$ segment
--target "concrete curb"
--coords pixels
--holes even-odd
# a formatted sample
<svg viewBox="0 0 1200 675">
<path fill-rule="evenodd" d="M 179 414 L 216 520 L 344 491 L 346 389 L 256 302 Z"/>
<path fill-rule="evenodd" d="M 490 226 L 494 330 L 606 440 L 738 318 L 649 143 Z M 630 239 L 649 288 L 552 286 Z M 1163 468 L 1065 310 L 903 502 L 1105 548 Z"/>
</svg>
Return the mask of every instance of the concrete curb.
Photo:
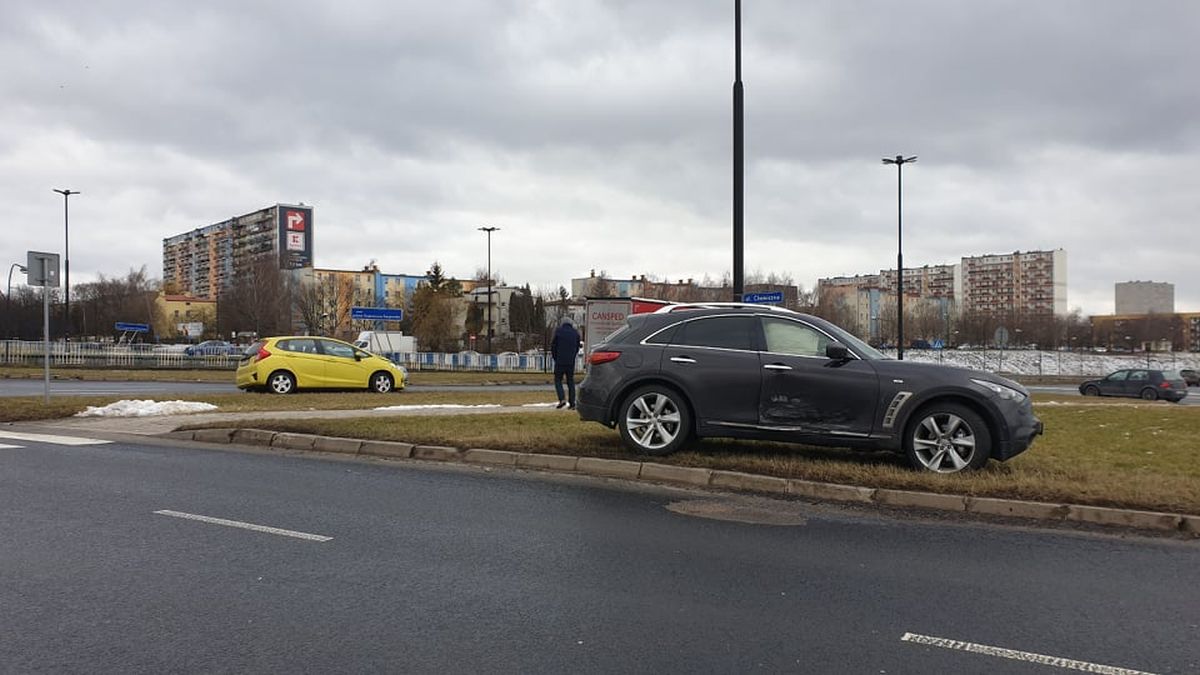
<svg viewBox="0 0 1200 675">
<path fill-rule="evenodd" d="M 479 448 L 461 450 L 455 447 L 415 445 L 410 443 L 365 440 L 239 428 L 178 431 L 161 434 L 166 438 L 225 444 L 232 443 L 385 458 L 403 458 L 579 473 L 603 477 L 652 482 L 662 484 L 786 495 L 812 500 L 844 502 L 1059 522 L 1073 522 L 1163 532 L 1177 532 L 1200 538 L 1200 515 L 1186 515 L 1081 505 L 1047 503 L 834 484 L 729 471 L 603 458 L 504 451 Z"/>
</svg>

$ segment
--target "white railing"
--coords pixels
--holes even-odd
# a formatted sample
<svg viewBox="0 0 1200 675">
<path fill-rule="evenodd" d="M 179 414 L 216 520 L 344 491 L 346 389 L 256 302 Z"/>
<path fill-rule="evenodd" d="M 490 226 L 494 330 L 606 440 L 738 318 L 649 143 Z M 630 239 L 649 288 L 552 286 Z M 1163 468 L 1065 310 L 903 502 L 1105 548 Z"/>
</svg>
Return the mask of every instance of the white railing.
<svg viewBox="0 0 1200 675">
<path fill-rule="evenodd" d="M 95 343 L 75 343 L 53 342 L 49 345 L 51 367 L 107 368 L 124 369 L 136 368 L 153 369 L 202 369 L 235 370 L 241 355 L 205 355 L 189 356 L 178 346 L 154 345 L 119 345 Z M 411 370 L 481 371 L 532 372 L 553 371 L 553 361 L 540 354 L 522 354 L 509 352 L 492 355 L 467 351 L 456 353 L 391 353 L 383 355 Z M 42 341 L 0 341 L 0 365 L 19 366 L 41 366 L 45 355 Z M 583 370 L 583 361 L 581 356 L 576 362 L 577 370 Z"/>
<path fill-rule="evenodd" d="M 919 350 L 905 350 L 905 360 L 940 363 L 990 372 L 1027 376 L 1089 377 L 1103 375 L 1122 368 L 1200 369 L 1200 354 L 1161 352 L 1126 354 L 1024 350 Z M 179 346 L 117 345 L 109 344 L 51 342 L 51 366 L 108 369 L 200 369 L 231 370 L 237 367 L 240 355 L 187 356 Z M 465 351 L 456 353 L 390 353 L 385 356 L 411 370 L 460 371 L 548 372 L 553 371 L 553 361 L 544 355 L 507 352 L 493 355 Z M 42 366 L 43 343 L 31 341 L 0 341 L 0 365 L 21 366 Z M 576 371 L 583 371 L 583 360 L 581 356 L 576 363 Z"/>
</svg>

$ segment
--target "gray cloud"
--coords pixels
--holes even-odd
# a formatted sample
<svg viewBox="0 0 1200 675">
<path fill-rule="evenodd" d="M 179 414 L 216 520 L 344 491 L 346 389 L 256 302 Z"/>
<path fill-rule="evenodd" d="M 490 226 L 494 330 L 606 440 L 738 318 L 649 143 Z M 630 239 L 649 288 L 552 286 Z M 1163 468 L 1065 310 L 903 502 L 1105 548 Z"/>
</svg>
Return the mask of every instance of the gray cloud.
<svg viewBox="0 0 1200 675">
<path fill-rule="evenodd" d="M 625 276 L 645 272 L 676 278 L 718 276 L 730 269 L 732 2 L 440 2 L 436 3 L 95 3 L 6 2 L 0 33 L 0 74 L 0 190 L 4 256 L 19 261 L 27 250 L 61 247 L 61 201 L 51 187 L 83 190 L 72 202 L 72 280 L 144 265 L 159 273 L 161 238 L 279 201 L 315 204 L 318 265 L 356 267 L 373 258 L 391 272 L 421 272 L 435 259 L 461 277 L 483 265 L 485 241 L 475 228 L 485 223 L 503 227 L 493 240 L 493 264 L 511 281 L 554 287 L 595 267 Z M 744 2 L 748 268 L 789 272 L 807 286 L 821 276 L 873 272 L 895 261 L 895 171 L 878 158 L 900 152 L 921 156 L 905 173 L 905 261 L 910 264 L 950 263 L 965 255 L 1061 247 L 1069 252 L 1070 303 L 1091 312 L 1112 311 L 1112 283 L 1135 278 L 1174 282 L 1179 309 L 1200 310 L 1200 290 L 1192 274 L 1200 198 L 1191 184 L 1200 144 L 1200 88 L 1194 86 L 1200 7 L 1179 2 L 762 2 Z"/>
</svg>

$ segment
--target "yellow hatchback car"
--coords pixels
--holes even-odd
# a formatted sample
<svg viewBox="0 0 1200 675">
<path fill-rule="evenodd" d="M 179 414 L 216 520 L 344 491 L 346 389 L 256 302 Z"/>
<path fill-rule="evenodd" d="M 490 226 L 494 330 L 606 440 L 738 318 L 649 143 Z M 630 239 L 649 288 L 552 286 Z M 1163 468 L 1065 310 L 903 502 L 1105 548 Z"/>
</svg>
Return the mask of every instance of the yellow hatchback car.
<svg viewBox="0 0 1200 675">
<path fill-rule="evenodd" d="M 301 389 L 357 389 L 365 387 L 374 392 L 383 393 L 402 390 L 406 386 L 407 373 L 403 367 L 340 340 L 313 336 L 288 336 L 261 339 L 246 349 L 239 362 L 236 374 L 236 385 L 243 390 L 260 389 L 279 394 L 289 394 Z"/>
</svg>

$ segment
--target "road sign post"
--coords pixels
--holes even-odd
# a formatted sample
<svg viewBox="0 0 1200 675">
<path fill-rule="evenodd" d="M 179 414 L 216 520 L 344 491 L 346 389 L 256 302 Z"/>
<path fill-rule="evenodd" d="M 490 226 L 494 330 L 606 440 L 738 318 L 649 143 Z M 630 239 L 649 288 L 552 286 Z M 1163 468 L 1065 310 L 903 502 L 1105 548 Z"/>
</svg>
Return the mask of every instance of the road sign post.
<svg viewBox="0 0 1200 675">
<path fill-rule="evenodd" d="M 49 307 L 49 287 L 59 287 L 59 255 L 55 253 L 28 251 L 26 271 L 28 286 L 41 286 L 43 290 L 43 328 L 44 350 L 44 400 L 48 405 L 50 397 L 49 391 L 50 371 Z"/>
</svg>

